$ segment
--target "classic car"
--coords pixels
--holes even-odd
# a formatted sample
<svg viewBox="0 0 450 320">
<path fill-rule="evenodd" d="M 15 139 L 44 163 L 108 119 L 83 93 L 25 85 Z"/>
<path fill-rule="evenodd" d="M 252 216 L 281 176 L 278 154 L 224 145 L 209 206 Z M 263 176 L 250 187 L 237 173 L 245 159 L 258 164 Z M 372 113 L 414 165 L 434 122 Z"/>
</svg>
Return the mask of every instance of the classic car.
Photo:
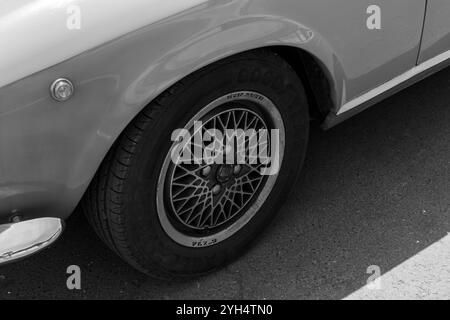
<svg viewBox="0 0 450 320">
<path fill-rule="evenodd" d="M 305 156 L 311 119 L 317 120 L 324 129 L 330 128 L 404 88 L 447 66 L 450 56 L 450 0 L 46 0 L 1 0 L 0 9 L 0 264 L 12 262 L 48 247 L 58 238 L 72 212 L 82 210 L 101 239 L 124 260 L 142 272 L 161 278 L 194 276 L 215 270 L 242 254 L 265 227 L 269 225 L 293 188 Z"/>
</svg>

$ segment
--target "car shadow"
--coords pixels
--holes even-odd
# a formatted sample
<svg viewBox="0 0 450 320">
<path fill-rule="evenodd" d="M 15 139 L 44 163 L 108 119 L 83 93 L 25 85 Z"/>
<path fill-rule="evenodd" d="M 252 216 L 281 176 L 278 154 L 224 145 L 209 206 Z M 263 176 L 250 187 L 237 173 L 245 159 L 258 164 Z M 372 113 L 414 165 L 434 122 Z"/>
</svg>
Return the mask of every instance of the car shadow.
<svg viewBox="0 0 450 320">
<path fill-rule="evenodd" d="M 368 278 L 367 269 L 373 265 L 379 266 L 384 274 L 444 237 L 450 230 L 450 125 L 450 67 L 380 103 L 371 109 L 337 127 L 326 132 L 314 127 L 304 170 L 299 182 L 293 189 L 293 195 L 283 208 L 279 217 L 245 256 L 216 273 L 194 280 L 179 282 L 167 282 L 150 279 L 129 267 L 97 239 L 82 215 L 78 211 L 69 219 L 65 234 L 53 247 L 40 254 L 17 263 L 0 267 L 0 299 L 24 298 L 63 299 L 240 299 L 341 299 L 364 286 Z M 82 273 L 82 290 L 68 290 L 66 269 L 72 265 L 80 266 Z"/>
</svg>

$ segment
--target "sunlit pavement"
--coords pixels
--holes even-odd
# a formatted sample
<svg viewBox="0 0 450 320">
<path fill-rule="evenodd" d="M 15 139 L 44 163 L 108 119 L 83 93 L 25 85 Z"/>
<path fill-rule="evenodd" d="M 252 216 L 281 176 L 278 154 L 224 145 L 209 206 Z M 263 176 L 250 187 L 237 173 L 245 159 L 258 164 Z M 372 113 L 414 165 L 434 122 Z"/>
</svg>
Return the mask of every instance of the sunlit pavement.
<svg viewBox="0 0 450 320">
<path fill-rule="evenodd" d="M 100 242 L 78 212 L 68 222 L 68 228 L 60 241 L 50 249 L 38 255 L 15 264 L 0 267 L 0 298 L 62 298 L 211 299 L 376 299 L 404 298 L 411 299 L 450 299 L 450 241 L 448 235 L 450 228 L 450 68 L 383 102 L 359 116 L 327 132 L 314 129 L 303 175 L 295 188 L 291 199 L 284 207 L 279 217 L 245 256 L 216 273 L 196 280 L 180 282 L 155 281 L 140 274 L 122 262 Z M 66 268 L 71 265 L 79 265 L 82 271 L 82 291 L 69 291 L 66 286 Z M 370 267 L 377 267 L 381 274 L 379 289 L 372 290 L 364 286 L 372 275 Z"/>
<path fill-rule="evenodd" d="M 354 300 L 397 299 L 450 299 L 450 234 L 444 238 L 388 272 L 375 280 L 370 282 L 367 286 L 350 295 L 345 299 Z"/>
</svg>

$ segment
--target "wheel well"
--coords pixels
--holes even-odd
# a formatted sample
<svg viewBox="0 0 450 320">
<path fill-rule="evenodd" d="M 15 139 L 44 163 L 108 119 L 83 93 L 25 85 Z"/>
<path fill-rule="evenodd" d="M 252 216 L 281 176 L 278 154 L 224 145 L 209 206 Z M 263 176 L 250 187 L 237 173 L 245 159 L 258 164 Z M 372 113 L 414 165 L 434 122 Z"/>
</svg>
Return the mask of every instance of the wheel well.
<svg viewBox="0 0 450 320">
<path fill-rule="evenodd" d="M 313 56 L 309 53 L 299 48 L 284 46 L 277 46 L 268 48 L 269 49 L 283 58 L 295 71 L 301 79 L 304 84 L 310 108 L 310 112 L 312 119 L 316 120 L 323 121 L 328 114 L 333 109 L 334 105 L 332 94 L 332 86 L 328 75 L 323 65 Z"/>
</svg>

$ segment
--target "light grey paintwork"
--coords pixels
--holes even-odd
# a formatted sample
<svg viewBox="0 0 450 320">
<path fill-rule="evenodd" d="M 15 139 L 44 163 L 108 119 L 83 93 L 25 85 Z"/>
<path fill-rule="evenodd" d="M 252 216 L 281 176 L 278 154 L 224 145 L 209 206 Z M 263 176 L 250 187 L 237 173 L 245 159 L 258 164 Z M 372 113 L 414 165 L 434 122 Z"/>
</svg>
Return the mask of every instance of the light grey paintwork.
<svg viewBox="0 0 450 320">
<path fill-rule="evenodd" d="M 228 56 L 251 49 L 279 45 L 300 48 L 314 56 L 323 66 L 330 79 L 335 114 L 347 102 L 414 67 L 418 57 L 425 7 L 425 0 L 375 0 L 382 9 L 382 30 L 368 30 L 366 26 L 367 7 L 375 1 L 363 0 L 211 0 L 206 3 L 175 15 L 123 36 L 61 63 L 17 81 L 0 89 L 0 223 L 17 214 L 26 219 L 44 216 L 67 218 L 77 205 L 104 157 L 124 128 L 147 104 L 177 81 L 204 66 Z M 76 93 L 73 99 L 63 104 L 51 100 L 48 90 L 50 84 L 59 77 L 66 77 L 74 82 Z M 134 19 L 130 15 L 122 19 Z"/>
<path fill-rule="evenodd" d="M 437 55 L 450 49 L 450 1 L 446 0 L 430 0 L 428 3 L 426 20 L 424 26 L 422 46 L 419 63 L 422 63 L 437 56 Z"/>
</svg>

